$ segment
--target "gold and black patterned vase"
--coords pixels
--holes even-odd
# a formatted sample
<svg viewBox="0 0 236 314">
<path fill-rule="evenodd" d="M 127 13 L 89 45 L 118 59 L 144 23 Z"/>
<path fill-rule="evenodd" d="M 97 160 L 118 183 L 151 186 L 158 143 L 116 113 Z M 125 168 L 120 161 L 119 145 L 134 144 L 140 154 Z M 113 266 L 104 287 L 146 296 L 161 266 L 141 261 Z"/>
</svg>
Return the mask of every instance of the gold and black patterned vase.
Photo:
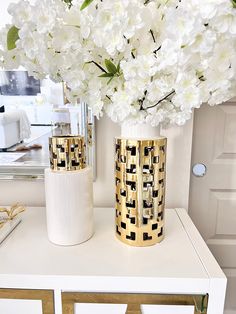
<svg viewBox="0 0 236 314">
<path fill-rule="evenodd" d="M 153 245 L 162 241 L 164 237 L 164 219 L 165 197 L 166 161 L 166 151 L 167 139 L 163 137 L 155 138 L 151 139 L 147 138 L 133 138 L 129 139 L 125 137 L 115 139 L 116 151 L 115 162 L 116 198 L 116 237 L 123 242 L 132 246 L 148 246 Z"/>
<path fill-rule="evenodd" d="M 54 136 L 49 138 L 50 163 L 51 169 L 55 171 L 75 171 L 80 170 L 86 167 L 85 145 L 84 138 L 81 136 L 65 135 L 67 136 Z"/>
</svg>

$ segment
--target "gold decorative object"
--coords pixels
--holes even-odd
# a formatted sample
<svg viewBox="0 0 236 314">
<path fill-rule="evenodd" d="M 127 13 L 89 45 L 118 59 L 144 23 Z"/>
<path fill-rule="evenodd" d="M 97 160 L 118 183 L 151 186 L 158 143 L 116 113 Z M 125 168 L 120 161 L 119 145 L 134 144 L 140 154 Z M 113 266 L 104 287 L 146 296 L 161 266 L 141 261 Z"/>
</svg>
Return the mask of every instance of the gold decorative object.
<svg viewBox="0 0 236 314">
<path fill-rule="evenodd" d="M 86 167 L 85 146 L 84 138 L 80 136 L 73 136 L 67 135 L 69 136 L 54 136 L 49 139 L 50 161 L 50 165 L 52 170 L 57 171 L 73 171 L 82 169 Z"/>
<path fill-rule="evenodd" d="M 0 228 L 4 226 L 4 224 L 8 222 L 9 221 L 13 220 L 17 215 L 24 211 L 25 211 L 25 207 L 17 203 L 11 206 L 10 209 L 4 208 L 0 208 L 0 214 L 4 214 L 0 216 Z"/>
<path fill-rule="evenodd" d="M 161 242 L 164 236 L 164 216 L 165 194 L 165 180 L 166 146 L 167 142 L 166 138 L 161 138 L 153 140 L 133 140 L 118 138 L 116 140 L 116 231 L 116 235 L 121 241 L 133 246 L 148 246 Z"/>
<path fill-rule="evenodd" d="M 107 293 L 85 292 L 62 292 L 62 314 L 73 314 L 75 313 L 74 309 L 76 304 L 82 303 L 97 304 L 105 303 L 106 304 L 127 304 L 126 314 L 142 314 L 141 305 L 168 305 L 173 306 L 175 305 L 190 306 L 194 307 L 194 314 L 206 314 L 208 306 L 208 295 L 173 294 L 154 294 L 132 293 Z M 197 307 L 195 302 L 201 304 L 200 308 Z"/>
</svg>

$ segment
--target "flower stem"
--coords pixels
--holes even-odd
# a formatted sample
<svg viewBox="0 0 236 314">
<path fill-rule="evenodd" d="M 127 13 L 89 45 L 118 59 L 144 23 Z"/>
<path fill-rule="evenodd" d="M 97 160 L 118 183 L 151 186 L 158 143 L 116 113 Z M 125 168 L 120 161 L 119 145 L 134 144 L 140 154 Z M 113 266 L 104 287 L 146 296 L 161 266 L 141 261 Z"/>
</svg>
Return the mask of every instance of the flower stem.
<svg viewBox="0 0 236 314">
<path fill-rule="evenodd" d="M 162 98 L 155 104 L 151 106 L 145 108 L 145 109 L 149 109 L 157 106 L 163 101 L 165 100 L 175 93 L 174 89 L 173 91 L 172 91 L 168 94 Z"/>
<path fill-rule="evenodd" d="M 151 28 L 150 31 L 152 38 L 154 42 L 155 44 L 156 42 L 155 37 L 153 32 Z"/>
<path fill-rule="evenodd" d="M 160 46 L 155 50 L 153 52 L 155 55 L 161 48 L 161 46 Z"/>
<path fill-rule="evenodd" d="M 91 61 L 87 63 L 92 63 L 96 65 L 102 72 L 107 73 L 107 71 L 100 65 L 96 62 L 95 61 Z"/>
</svg>

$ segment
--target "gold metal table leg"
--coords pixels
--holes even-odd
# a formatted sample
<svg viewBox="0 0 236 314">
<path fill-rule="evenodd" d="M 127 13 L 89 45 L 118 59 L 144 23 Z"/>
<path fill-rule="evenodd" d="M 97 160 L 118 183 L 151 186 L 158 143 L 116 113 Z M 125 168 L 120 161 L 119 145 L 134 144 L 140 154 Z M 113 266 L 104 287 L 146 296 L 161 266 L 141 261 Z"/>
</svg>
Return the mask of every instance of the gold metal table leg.
<svg viewBox="0 0 236 314">
<path fill-rule="evenodd" d="M 63 310 L 63 314 L 65 313 L 68 314 L 74 314 L 74 304 L 72 303 L 63 303 L 62 308 Z"/>
<path fill-rule="evenodd" d="M 141 312 L 140 305 L 138 304 L 128 304 L 127 307 L 126 314 L 141 314 Z"/>
</svg>

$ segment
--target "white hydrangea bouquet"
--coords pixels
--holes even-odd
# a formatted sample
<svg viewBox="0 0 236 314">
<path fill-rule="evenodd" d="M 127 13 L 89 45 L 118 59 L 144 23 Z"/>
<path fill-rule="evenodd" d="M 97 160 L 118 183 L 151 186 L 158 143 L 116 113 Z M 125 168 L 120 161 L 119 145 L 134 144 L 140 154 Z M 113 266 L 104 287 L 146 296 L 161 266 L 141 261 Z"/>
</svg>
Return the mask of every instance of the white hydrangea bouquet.
<svg viewBox="0 0 236 314">
<path fill-rule="evenodd" d="M 1 32 L 0 53 L 0 64 L 5 69 L 16 68 L 20 65 L 27 69 L 31 75 L 41 79 L 48 75 L 54 82 L 66 82 L 68 89 L 68 97 L 72 101 L 79 97 L 88 103 L 97 117 L 101 116 L 104 112 L 114 121 L 120 123 L 124 121 L 147 123 L 152 126 L 163 124 L 183 124 L 191 117 L 192 109 L 200 107 L 205 101 L 211 105 L 219 104 L 236 96 L 236 0 L 84 0 L 22 0 L 18 3 L 10 5 L 9 12 L 12 16 L 12 24 L 6 26 Z"/>
</svg>

